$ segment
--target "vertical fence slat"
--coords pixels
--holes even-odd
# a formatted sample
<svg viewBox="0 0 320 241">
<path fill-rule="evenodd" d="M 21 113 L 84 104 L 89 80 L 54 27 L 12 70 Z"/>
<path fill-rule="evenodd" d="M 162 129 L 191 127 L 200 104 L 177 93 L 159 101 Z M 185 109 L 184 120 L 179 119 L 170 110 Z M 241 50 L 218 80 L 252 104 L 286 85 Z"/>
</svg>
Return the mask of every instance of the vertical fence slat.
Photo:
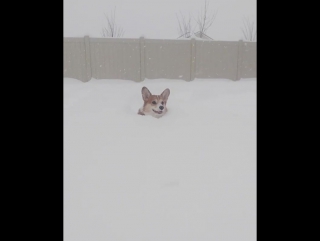
<svg viewBox="0 0 320 241">
<path fill-rule="evenodd" d="M 238 48 L 237 65 L 237 71 L 236 75 L 235 80 L 240 80 L 242 76 L 241 75 L 241 69 L 242 65 L 243 53 L 244 45 L 243 40 L 239 40 L 238 44 Z"/>
<path fill-rule="evenodd" d="M 145 46 L 144 38 L 145 37 L 140 37 L 140 81 L 144 81 L 145 77 L 145 51 L 144 44 Z"/>
<path fill-rule="evenodd" d="M 89 81 L 91 79 L 92 75 L 91 64 L 91 60 L 90 45 L 90 41 L 89 36 L 85 36 L 84 38 L 85 46 L 85 57 L 86 67 L 86 71 L 85 82 Z"/>
<path fill-rule="evenodd" d="M 195 78 L 196 62 L 196 42 L 195 38 L 192 38 L 191 41 L 191 55 L 190 72 L 190 81 L 194 80 Z"/>
</svg>

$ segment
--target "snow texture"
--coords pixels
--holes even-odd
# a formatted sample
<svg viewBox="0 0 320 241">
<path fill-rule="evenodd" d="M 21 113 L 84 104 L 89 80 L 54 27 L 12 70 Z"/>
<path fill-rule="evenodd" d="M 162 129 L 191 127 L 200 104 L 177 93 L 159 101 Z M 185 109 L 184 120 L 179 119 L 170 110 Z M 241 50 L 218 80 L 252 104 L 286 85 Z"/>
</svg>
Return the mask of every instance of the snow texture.
<svg viewBox="0 0 320 241">
<path fill-rule="evenodd" d="M 218 241 L 256 241 L 256 79 L 243 79 L 237 82 L 223 79 L 197 79 L 191 82 L 163 79 L 149 80 L 139 83 L 123 80 L 92 80 L 86 83 L 65 77 L 64 82 L 64 241 L 71 241 Z M 138 115 L 137 111 L 142 105 L 141 89 L 144 85 L 154 94 L 159 94 L 167 87 L 171 92 L 167 105 L 168 113 L 160 119 Z"/>
</svg>

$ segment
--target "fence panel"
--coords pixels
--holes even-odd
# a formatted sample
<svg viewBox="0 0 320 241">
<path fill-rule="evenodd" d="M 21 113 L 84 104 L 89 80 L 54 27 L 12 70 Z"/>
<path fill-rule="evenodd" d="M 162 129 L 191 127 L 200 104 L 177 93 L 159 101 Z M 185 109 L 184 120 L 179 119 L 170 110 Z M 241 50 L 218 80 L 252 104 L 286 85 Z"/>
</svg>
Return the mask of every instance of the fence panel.
<svg viewBox="0 0 320 241">
<path fill-rule="evenodd" d="M 177 79 L 190 80 L 190 75 L 191 49 L 191 45 L 190 40 L 151 40 L 147 39 L 145 42 L 145 64 L 146 78 L 151 79 L 161 78 L 172 79 Z"/>
<path fill-rule="evenodd" d="M 82 81 L 88 81 L 87 75 L 86 62 L 86 54 L 85 43 L 84 38 L 64 38 L 64 46 L 63 55 L 64 69 L 63 76 L 78 79 Z"/>
<path fill-rule="evenodd" d="M 203 41 L 199 40 L 201 41 L 196 41 L 196 67 L 195 78 L 224 78 L 233 80 L 237 80 L 237 73 L 238 69 L 237 65 L 238 47 L 238 42 L 216 41 Z"/>
<path fill-rule="evenodd" d="M 224 78 L 234 80 L 238 80 L 242 78 L 252 78 L 256 77 L 256 42 L 230 41 L 215 41 L 188 39 L 186 40 L 165 40 L 145 39 L 142 37 L 138 39 L 106 38 L 90 38 L 86 36 L 83 38 L 64 38 L 64 77 L 76 78 L 82 81 L 88 81 L 92 77 L 96 79 L 120 79 L 138 81 L 142 81 L 146 78 L 151 79 L 163 78 L 170 79 L 182 79 L 188 81 L 198 78 Z"/>
<path fill-rule="evenodd" d="M 140 79 L 140 48 L 138 39 L 111 39 L 91 38 L 90 41 L 91 61 L 92 69 L 92 77 L 98 79 L 119 79 L 139 81 Z"/>
</svg>

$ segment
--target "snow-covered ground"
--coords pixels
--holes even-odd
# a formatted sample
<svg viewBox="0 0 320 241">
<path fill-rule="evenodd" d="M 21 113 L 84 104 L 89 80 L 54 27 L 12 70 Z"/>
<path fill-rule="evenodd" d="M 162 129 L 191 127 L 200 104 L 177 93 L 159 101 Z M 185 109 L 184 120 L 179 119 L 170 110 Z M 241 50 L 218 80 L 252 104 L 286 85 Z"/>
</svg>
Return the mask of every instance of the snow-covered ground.
<svg viewBox="0 0 320 241">
<path fill-rule="evenodd" d="M 230 80 L 196 80 L 189 82 L 178 80 L 149 80 L 139 83 L 122 80 L 92 80 L 86 83 L 65 77 L 64 82 L 64 241 L 236 241 L 252 241 L 256 239 L 256 79 L 244 79 L 235 82 Z M 160 94 L 166 87 L 171 90 L 168 102 L 168 113 L 160 119 L 136 114 L 142 104 L 141 89 L 144 85 L 154 94 Z"/>
</svg>

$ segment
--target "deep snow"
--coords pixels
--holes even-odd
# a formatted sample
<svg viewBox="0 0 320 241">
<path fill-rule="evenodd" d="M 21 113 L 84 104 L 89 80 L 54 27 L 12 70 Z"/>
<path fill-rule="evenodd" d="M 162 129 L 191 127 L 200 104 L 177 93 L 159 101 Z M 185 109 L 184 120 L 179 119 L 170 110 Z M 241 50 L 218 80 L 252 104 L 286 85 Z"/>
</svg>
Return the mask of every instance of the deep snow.
<svg viewBox="0 0 320 241">
<path fill-rule="evenodd" d="M 139 83 L 122 80 L 92 80 L 86 83 L 65 77 L 64 82 L 64 241 L 113 241 L 117 240 L 144 241 L 252 241 L 256 239 L 256 79 L 243 79 L 239 81 L 224 80 L 196 80 L 189 82 L 178 80 L 149 80 Z M 168 113 L 160 119 L 136 114 L 142 104 L 141 89 L 144 85 L 154 94 L 160 94 L 166 87 L 171 90 L 168 102 Z"/>
</svg>

